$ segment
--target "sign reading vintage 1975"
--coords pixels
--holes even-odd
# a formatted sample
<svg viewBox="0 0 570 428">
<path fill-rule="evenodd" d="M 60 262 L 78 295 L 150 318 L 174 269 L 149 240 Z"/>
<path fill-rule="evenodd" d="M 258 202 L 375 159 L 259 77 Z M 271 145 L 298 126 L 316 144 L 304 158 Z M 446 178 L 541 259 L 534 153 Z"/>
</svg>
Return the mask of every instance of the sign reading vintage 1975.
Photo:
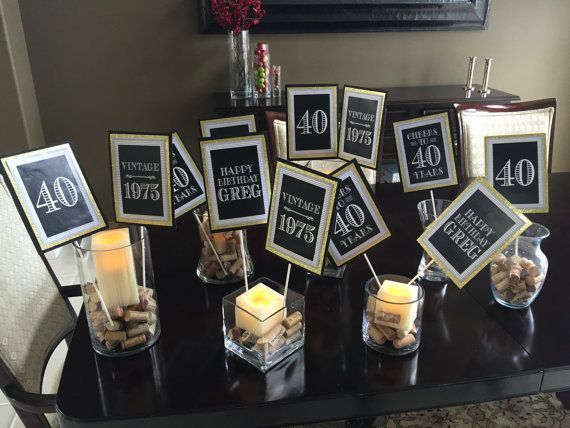
<svg viewBox="0 0 570 428">
<path fill-rule="evenodd" d="M 367 89 L 345 86 L 344 90 L 339 149 L 339 158 L 350 160 L 355 159 L 360 165 L 371 168 L 376 168 L 380 151 L 380 144 L 381 130 L 383 123 L 386 93 Z"/>
<path fill-rule="evenodd" d="M 449 122 L 447 113 L 442 113 L 394 123 L 394 129 L 402 182 L 404 191 L 408 192 L 453 185 L 457 184 L 457 178 L 454 160 Z"/>
<path fill-rule="evenodd" d="M 115 133 L 109 133 L 112 177 L 114 196 L 116 221 L 120 222 L 161 226 L 172 226 L 174 221 L 172 198 L 171 173 L 171 134 L 145 134 Z"/>
<path fill-rule="evenodd" d="M 216 231 L 238 229 L 249 226 L 266 224 L 269 213 L 269 207 L 271 195 L 269 165 L 265 137 L 262 133 L 245 136 L 221 139 L 201 140 L 201 149 L 210 224 L 212 230 Z"/>
<path fill-rule="evenodd" d="M 340 180 L 338 196 L 333 221 L 333 230 L 329 250 L 331 256 L 337 266 L 344 264 L 378 244 L 391 235 L 376 205 L 372 192 L 369 188 L 365 178 L 357 163 L 353 161 L 333 172 L 332 176 Z"/>
<path fill-rule="evenodd" d="M 278 256 L 311 272 L 320 274 L 323 269 L 329 238 L 329 233 L 337 195 L 338 180 L 312 170 L 280 160 L 278 160 L 276 170 L 265 248 Z"/>
<path fill-rule="evenodd" d="M 492 186 L 515 206 L 524 212 L 548 212 L 548 180 L 546 160 L 546 134 L 536 134 L 532 135 L 492 136 L 485 137 L 486 159 L 486 179 Z"/>
<path fill-rule="evenodd" d="M 530 225 L 530 221 L 488 184 L 484 179 L 478 178 L 466 188 L 436 220 L 430 224 L 418 240 L 420 244 L 426 251 L 441 267 L 457 285 L 461 288 L 482 269 L 485 265 L 489 263 L 495 254 L 507 246 Z"/>
<path fill-rule="evenodd" d="M 317 85 L 313 86 L 287 85 L 286 89 L 287 97 L 287 135 L 288 159 L 336 158 L 338 150 L 337 129 L 337 85 Z"/>
<path fill-rule="evenodd" d="M 9 181 L 13 188 L 18 201 L 33 232 L 34 237 L 43 252 L 95 232 L 107 226 L 69 144 L 63 144 L 3 158 L 2 163 Z"/>
</svg>

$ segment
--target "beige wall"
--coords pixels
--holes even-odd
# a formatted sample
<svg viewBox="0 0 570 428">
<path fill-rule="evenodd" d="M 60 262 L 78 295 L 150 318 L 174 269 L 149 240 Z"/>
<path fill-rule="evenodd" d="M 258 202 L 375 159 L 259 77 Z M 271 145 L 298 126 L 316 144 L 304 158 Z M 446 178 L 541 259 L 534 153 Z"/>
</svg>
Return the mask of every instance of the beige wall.
<svg viewBox="0 0 570 428">
<path fill-rule="evenodd" d="M 151 131 L 179 130 L 187 145 L 196 153 L 197 119 L 211 115 L 210 92 L 227 90 L 227 52 L 225 36 L 198 35 L 197 2 L 185 0 L 62 0 L 52 1 L 20 0 L 20 6 L 47 144 L 71 139 L 107 214 L 111 213 L 111 196 L 106 138 L 108 129 Z M 570 0 L 493 0 L 488 31 L 286 35 L 255 36 L 270 43 L 273 62 L 284 65 L 284 83 L 332 82 L 357 84 L 377 87 L 448 84 L 463 84 L 466 72 L 466 56 L 494 57 L 491 86 L 520 95 L 522 99 L 558 97 L 559 107 L 554 154 L 554 171 L 570 170 L 570 126 L 568 122 L 570 94 L 570 33 L 567 20 L 570 15 Z M 478 61 L 475 81 L 482 79 L 482 61 Z"/>
</svg>

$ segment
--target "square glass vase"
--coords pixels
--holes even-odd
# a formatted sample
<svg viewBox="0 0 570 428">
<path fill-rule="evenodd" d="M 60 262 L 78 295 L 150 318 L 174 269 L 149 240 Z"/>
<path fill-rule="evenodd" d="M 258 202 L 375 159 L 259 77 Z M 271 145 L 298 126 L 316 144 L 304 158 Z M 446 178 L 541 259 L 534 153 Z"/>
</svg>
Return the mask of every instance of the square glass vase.
<svg viewBox="0 0 570 428">
<path fill-rule="evenodd" d="M 223 327 L 225 348 L 251 364 L 264 373 L 286 358 L 304 345 L 305 337 L 305 297 L 289 288 L 285 303 L 283 299 L 284 286 L 266 277 L 262 277 L 249 284 L 249 290 L 243 287 L 225 296 L 222 303 Z"/>
</svg>

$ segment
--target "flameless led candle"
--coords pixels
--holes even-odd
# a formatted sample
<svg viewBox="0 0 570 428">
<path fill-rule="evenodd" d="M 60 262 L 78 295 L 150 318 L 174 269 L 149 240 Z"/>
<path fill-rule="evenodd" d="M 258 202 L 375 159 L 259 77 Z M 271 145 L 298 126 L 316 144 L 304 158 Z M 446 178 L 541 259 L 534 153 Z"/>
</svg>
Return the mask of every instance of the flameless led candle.
<svg viewBox="0 0 570 428">
<path fill-rule="evenodd" d="M 119 228 L 100 232 L 93 235 L 91 243 L 91 247 L 98 286 L 104 302 L 108 308 L 114 308 L 118 306 L 127 306 L 139 303 L 138 289 L 136 279 L 136 275 L 128 228 Z"/>
<path fill-rule="evenodd" d="M 408 332 L 412 329 L 414 321 L 417 315 L 418 286 L 389 280 L 385 280 L 377 293 L 378 300 L 376 301 L 375 318 L 375 323 Z"/>
<path fill-rule="evenodd" d="M 236 298 L 236 327 L 246 330 L 258 337 L 262 337 L 274 327 L 282 322 L 284 316 L 283 311 L 279 311 L 284 307 L 284 296 L 262 283 L 259 283 Z"/>
</svg>

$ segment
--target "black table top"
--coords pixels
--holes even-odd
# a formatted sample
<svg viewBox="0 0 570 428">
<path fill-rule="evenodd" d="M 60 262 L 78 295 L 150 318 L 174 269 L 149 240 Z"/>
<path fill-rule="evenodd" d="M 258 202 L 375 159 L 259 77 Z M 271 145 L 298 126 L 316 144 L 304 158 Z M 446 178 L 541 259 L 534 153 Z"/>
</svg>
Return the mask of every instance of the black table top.
<svg viewBox="0 0 570 428">
<path fill-rule="evenodd" d="M 362 257 L 350 264 L 342 281 L 307 280 L 305 273 L 293 267 L 290 287 L 306 295 L 306 341 L 304 347 L 264 375 L 223 348 L 221 298 L 237 287 L 204 285 L 194 275 L 200 246 L 198 234 L 191 217 L 182 218 L 175 230 L 152 230 L 151 242 L 162 326 L 162 335 L 150 350 L 131 357 L 110 359 L 95 355 L 91 348 L 84 312 L 80 315 L 63 371 L 57 399 L 58 410 L 64 426 L 74 426 L 86 423 L 111 426 L 138 426 L 144 418 L 144 426 L 269 426 L 368 416 L 377 414 L 495 399 L 539 392 L 546 370 L 563 370 L 570 361 L 570 332 L 560 332 L 570 314 L 563 307 L 567 281 L 563 275 L 562 252 L 555 254 L 568 240 L 568 204 L 565 193 L 570 183 L 570 174 L 553 174 L 550 183 L 551 214 L 531 216 L 551 229 L 553 235 L 543 244 L 550 266 L 544 290 L 528 311 L 510 311 L 489 303 L 488 274 L 485 270 L 461 291 L 453 285 L 431 287 L 427 289 L 422 342 L 417 353 L 404 357 L 382 356 L 367 348 L 361 340 L 363 284 L 371 275 Z M 368 253 L 378 273 L 415 274 L 422 250 L 415 241 L 421 230 L 415 206 L 428 192 L 402 193 L 400 185 L 382 184 L 377 191 L 380 207 L 393 236 Z M 263 250 L 264 229 L 255 229 L 249 235 L 249 244 L 256 269 L 256 277 L 267 276 L 279 281 L 284 281 L 286 264 Z M 454 188 L 436 190 L 436 197 L 450 197 Z M 570 375 L 565 385 L 570 389 Z"/>
</svg>

